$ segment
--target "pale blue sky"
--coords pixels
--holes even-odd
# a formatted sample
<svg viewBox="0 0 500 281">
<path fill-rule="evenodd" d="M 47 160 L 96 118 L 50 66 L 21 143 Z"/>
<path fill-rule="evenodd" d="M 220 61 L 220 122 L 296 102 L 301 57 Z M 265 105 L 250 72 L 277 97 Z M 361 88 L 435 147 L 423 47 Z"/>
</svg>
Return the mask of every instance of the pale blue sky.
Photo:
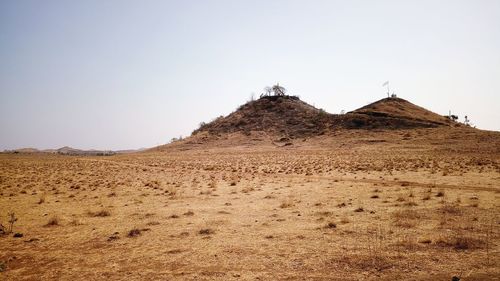
<svg viewBox="0 0 500 281">
<path fill-rule="evenodd" d="M 333 113 L 352 110 L 384 97 L 386 92 L 380 85 L 388 79 L 399 96 L 441 114 L 447 114 L 450 109 L 462 119 L 465 114 L 480 128 L 500 131 L 500 1 L 402 1 L 236 1 L 128 1 L 120 0 L 50 1 L 0 0 L 0 150 L 23 147 L 56 148 L 66 145 L 79 148 L 114 149 L 149 147 L 167 142 L 173 137 L 189 135 L 200 123 L 229 113 L 248 100 L 252 92 L 259 94 L 264 86 L 278 82 L 307 102 Z"/>
</svg>

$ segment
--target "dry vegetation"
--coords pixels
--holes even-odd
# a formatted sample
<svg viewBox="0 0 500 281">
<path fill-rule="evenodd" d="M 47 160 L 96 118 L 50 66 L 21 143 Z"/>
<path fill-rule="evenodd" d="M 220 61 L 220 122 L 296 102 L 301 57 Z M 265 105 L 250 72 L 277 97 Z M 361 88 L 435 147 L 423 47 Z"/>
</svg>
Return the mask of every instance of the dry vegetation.
<svg viewBox="0 0 500 281">
<path fill-rule="evenodd" d="M 457 129 L 416 129 L 407 131 L 345 132 L 332 137 L 296 142 L 291 146 L 277 147 L 270 144 L 221 148 L 192 144 L 144 153 L 103 157 L 60 156 L 43 154 L 0 154 L 0 161 L 0 271 L 0 280 L 91 280 L 95 279 L 128 280 L 306 280 L 358 280 L 362 279 L 411 280 L 451 280 L 453 276 L 466 280 L 491 280 L 500 276 L 499 249 L 500 141 L 497 133 Z M 10 231 L 9 212 L 17 219 Z M 231 144 L 238 136 L 220 140 L 224 144 Z"/>
</svg>

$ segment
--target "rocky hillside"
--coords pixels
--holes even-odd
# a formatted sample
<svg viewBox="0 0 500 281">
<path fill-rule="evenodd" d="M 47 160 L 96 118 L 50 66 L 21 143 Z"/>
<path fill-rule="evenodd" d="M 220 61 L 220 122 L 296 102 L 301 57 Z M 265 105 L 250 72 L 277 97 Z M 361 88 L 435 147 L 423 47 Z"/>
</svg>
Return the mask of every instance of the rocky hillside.
<svg viewBox="0 0 500 281">
<path fill-rule="evenodd" d="M 316 135 L 322 134 L 328 131 L 333 116 L 302 101 L 298 97 L 290 96 L 266 96 L 257 100 L 249 102 L 241 106 L 234 112 L 225 117 L 220 117 L 210 123 L 202 125 L 199 129 L 192 133 L 195 134 L 202 132 L 207 132 L 211 134 L 218 135 L 237 132 L 248 134 L 259 131 L 274 135 L 286 136 L 292 138 Z"/>
<path fill-rule="evenodd" d="M 220 117 L 209 123 L 201 125 L 193 134 L 207 133 L 211 135 L 220 136 L 226 134 L 238 132 L 249 135 L 253 132 L 263 132 L 269 135 L 292 139 L 322 135 L 342 129 L 400 129 L 427 128 L 443 126 L 458 126 L 458 124 L 443 116 L 437 114 L 399 98 L 386 98 L 345 114 L 331 114 L 316 108 L 302 101 L 296 96 L 265 96 L 257 100 L 249 102 L 241 106 L 234 112 L 225 117 Z"/>
</svg>

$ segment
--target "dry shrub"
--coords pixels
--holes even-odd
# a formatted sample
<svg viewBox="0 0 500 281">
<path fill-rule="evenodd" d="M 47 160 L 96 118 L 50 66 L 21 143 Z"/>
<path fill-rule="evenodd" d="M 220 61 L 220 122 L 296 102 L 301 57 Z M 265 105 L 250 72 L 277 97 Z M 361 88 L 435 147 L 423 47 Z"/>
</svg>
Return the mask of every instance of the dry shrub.
<svg viewBox="0 0 500 281">
<path fill-rule="evenodd" d="M 364 212 L 364 208 L 363 207 L 359 207 L 355 209 L 354 212 Z"/>
<path fill-rule="evenodd" d="M 399 227 L 406 228 L 412 228 L 416 226 L 417 224 L 417 222 L 413 220 L 405 219 L 398 219 L 394 221 L 394 225 Z"/>
<path fill-rule="evenodd" d="M 255 190 L 253 187 L 249 186 L 245 187 L 240 191 L 243 193 L 248 193 Z"/>
<path fill-rule="evenodd" d="M 446 203 L 444 205 L 439 208 L 440 212 L 450 214 L 456 215 L 460 215 L 462 212 L 460 206 L 454 204 Z"/>
<path fill-rule="evenodd" d="M 398 202 L 402 202 L 406 201 L 405 197 L 402 195 L 398 195 L 398 196 L 396 200 Z"/>
<path fill-rule="evenodd" d="M 332 222 L 329 222 L 325 227 L 325 228 L 330 229 L 335 229 L 337 227 L 336 223 Z"/>
<path fill-rule="evenodd" d="M 471 235 L 467 235 L 460 232 L 458 233 L 454 233 L 444 236 L 439 237 L 435 242 L 435 245 L 442 247 L 451 247 L 457 250 L 470 250 L 479 249 L 485 247 L 486 242 L 478 237 L 472 237 Z"/>
<path fill-rule="evenodd" d="M 95 212 L 88 211 L 88 215 L 92 217 L 106 217 L 111 215 L 110 211 L 105 209 L 100 210 Z"/>
<path fill-rule="evenodd" d="M 403 210 L 397 211 L 392 214 L 394 218 L 399 219 L 421 219 L 425 217 L 425 216 L 416 210 L 410 209 L 407 209 Z"/>
<path fill-rule="evenodd" d="M 356 254 L 352 255 L 344 255 L 336 258 L 332 261 L 335 266 L 341 266 L 345 268 L 362 270 L 367 271 L 381 271 L 395 267 L 395 262 L 388 257 L 384 255 L 378 255 Z"/>
<path fill-rule="evenodd" d="M 292 199 L 289 199 L 285 200 L 280 204 L 280 208 L 287 208 L 295 206 L 295 205 Z"/>
<path fill-rule="evenodd" d="M 208 228 L 206 228 L 199 230 L 198 234 L 199 233 L 201 235 L 208 235 L 213 234 L 216 232 L 212 229 Z"/>
<path fill-rule="evenodd" d="M 38 202 L 36 203 L 39 204 L 43 204 L 46 200 L 46 194 L 44 193 L 42 194 L 41 194 Z"/>
<path fill-rule="evenodd" d="M 145 184 L 146 187 L 150 187 L 154 189 L 158 189 L 161 185 L 159 181 L 157 180 L 152 180 L 154 181 L 150 181 L 146 183 Z"/>
<path fill-rule="evenodd" d="M 394 219 L 394 225 L 399 227 L 406 228 L 412 228 L 416 226 L 418 222 L 418 220 L 425 218 L 422 214 L 415 210 L 410 209 L 406 209 L 404 210 L 397 211 L 392 214 L 392 215 Z"/>
<path fill-rule="evenodd" d="M 404 203 L 403 206 L 411 207 L 418 206 L 418 205 L 415 201 L 411 200 L 409 201 Z"/>
<path fill-rule="evenodd" d="M 127 237 L 131 238 L 136 237 L 140 235 L 141 235 L 141 230 L 137 228 L 134 228 L 132 229 L 128 232 Z"/>
<path fill-rule="evenodd" d="M 176 186 L 170 185 L 166 188 L 164 193 L 169 195 L 173 197 L 174 196 L 178 195 L 179 191 L 178 193 L 178 188 Z"/>
<path fill-rule="evenodd" d="M 429 238 L 425 238 L 425 237 L 420 239 L 419 238 L 418 243 L 424 244 L 428 244 L 432 243 L 432 240 Z"/>
<path fill-rule="evenodd" d="M 47 227 L 58 226 L 60 223 L 60 221 L 58 217 L 56 216 L 52 216 L 49 220 L 45 225 Z"/>
<path fill-rule="evenodd" d="M 411 236 L 407 235 L 405 235 L 397 241 L 396 246 L 403 248 L 406 250 L 413 250 L 417 249 L 418 245 L 415 238 Z"/>
</svg>

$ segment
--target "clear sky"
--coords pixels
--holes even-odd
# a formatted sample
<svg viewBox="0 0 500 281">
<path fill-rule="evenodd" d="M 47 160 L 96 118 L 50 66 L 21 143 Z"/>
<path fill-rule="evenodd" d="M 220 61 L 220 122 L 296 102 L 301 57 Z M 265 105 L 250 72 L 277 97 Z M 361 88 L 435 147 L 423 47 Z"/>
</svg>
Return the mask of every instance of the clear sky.
<svg viewBox="0 0 500 281">
<path fill-rule="evenodd" d="M 352 110 L 384 97 L 385 91 L 381 84 L 388 79 L 398 96 L 438 113 L 446 115 L 450 109 L 461 118 L 466 115 L 481 129 L 500 130 L 500 0 L 364 1 L 274 1 L 202 0 L 156 1 L 96 0 L 74 1 L 0 0 L 0 149 L 27 147 L 56 148 L 66 145 L 86 149 L 122 149 L 148 147 L 166 143 L 173 137 L 189 135 L 200 123 L 231 112 L 248 100 L 252 92 L 259 94 L 265 86 L 278 82 L 307 102 L 332 113 Z"/>
</svg>

